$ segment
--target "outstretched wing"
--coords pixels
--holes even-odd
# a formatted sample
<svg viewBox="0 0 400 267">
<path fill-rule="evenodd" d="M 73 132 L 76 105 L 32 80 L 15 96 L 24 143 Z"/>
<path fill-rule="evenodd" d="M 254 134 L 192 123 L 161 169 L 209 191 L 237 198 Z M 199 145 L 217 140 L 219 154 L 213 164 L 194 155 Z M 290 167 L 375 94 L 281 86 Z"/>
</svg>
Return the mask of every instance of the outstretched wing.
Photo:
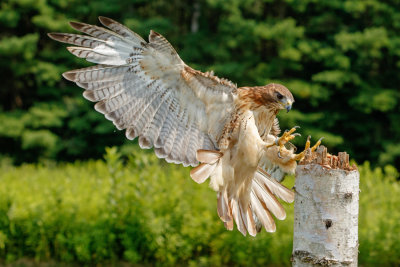
<svg viewBox="0 0 400 267">
<path fill-rule="evenodd" d="M 96 102 L 95 109 L 104 114 L 107 119 L 111 120 L 118 129 L 126 129 L 126 136 L 130 139 L 139 138 L 139 145 L 143 148 L 149 148 L 153 147 L 157 156 L 171 162 L 194 166 L 198 164 L 195 153 L 199 149 L 207 149 L 212 150 L 217 148 L 217 141 L 227 120 L 233 110 L 233 94 L 237 87 L 228 80 L 218 78 L 211 73 L 202 73 L 187 66 L 180 58 L 176 51 L 166 39 L 158 33 L 151 31 L 148 42 L 126 27 L 111 19 L 99 16 L 101 23 L 109 29 L 77 22 L 70 23 L 73 28 L 88 35 L 84 35 L 61 33 L 52 33 L 48 35 L 53 39 L 78 46 L 66 48 L 73 54 L 88 61 L 99 64 L 92 67 L 69 71 L 62 75 L 67 79 L 74 82 L 85 90 L 83 94 L 88 100 Z"/>
</svg>

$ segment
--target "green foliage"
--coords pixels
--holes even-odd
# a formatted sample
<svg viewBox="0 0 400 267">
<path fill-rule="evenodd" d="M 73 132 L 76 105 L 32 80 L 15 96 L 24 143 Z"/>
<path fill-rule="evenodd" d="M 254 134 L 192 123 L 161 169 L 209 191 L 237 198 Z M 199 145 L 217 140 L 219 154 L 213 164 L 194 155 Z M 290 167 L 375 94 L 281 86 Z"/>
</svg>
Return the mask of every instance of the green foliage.
<svg viewBox="0 0 400 267">
<path fill-rule="evenodd" d="M 0 6 L 0 24 L 2 28 L 0 35 L 0 73 L 2 84 L 0 107 L 1 112 L 0 139 L 2 153 L 12 157 L 16 163 L 46 158 L 61 160 L 86 159 L 90 157 L 100 157 L 105 146 L 121 145 L 126 142 L 122 133 L 113 133 L 113 126 L 92 109 L 92 104 L 82 100 L 81 90 L 73 84 L 62 79 L 60 74 L 67 70 L 91 65 L 68 54 L 64 46 L 49 39 L 45 33 L 53 31 L 71 31 L 67 22 L 71 20 L 95 23 L 98 15 L 108 16 L 120 21 L 143 36 L 153 29 L 165 35 L 177 49 L 183 60 L 190 65 L 201 70 L 215 70 L 217 75 L 231 79 L 239 85 L 261 85 L 271 82 L 281 82 L 292 90 L 296 99 L 294 112 L 279 115 L 284 129 L 297 125 L 302 125 L 303 137 L 296 140 L 296 145 L 303 145 L 307 135 L 311 134 L 313 138 L 326 137 L 324 141 L 332 152 L 347 150 L 359 163 L 368 160 L 374 165 L 394 164 L 399 169 L 400 159 L 398 144 L 400 137 L 399 117 L 400 109 L 399 101 L 400 41 L 398 34 L 400 27 L 400 5 L 392 1 L 321 1 L 307 0 L 303 1 L 287 0 L 282 1 L 242 0 L 229 1 L 221 0 L 194 0 L 199 5 L 198 30 L 191 26 L 196 23 L 194 3 L 180 0 L 164 1 L 117 1 L 105 0 L 93 2 L 78 0 L 74 1 L 28 0 L 19 1 L 5 0 Z"/>
<path fill-rule="evenodd" d="M 89 264 L 124 261 L 137 264 L 208 266 L 289 266 L 292 246 L 293 216 L 293 205 L 285 205 L 288 215 L 285 221 L 277 221 L 277 232 L 273 234 L 262 232 L 255 238 L 242 236 L 236 229 L 232 232 L 225 230 L 216 212 L 216 195 L 206 184 L 198 185 L 189 178 L 189 169 L 159 161 L 152 153 L 134 150 L 124 160 L 115 148 L 108 148 L 104 160 L 58 164 L 25 164 L 17 168 L 4 160 L 0 166 L 0 258 L 12 262 L 23 257 L 33 258 L 37 261 L 50 261 Z M 400 264 L 398 233 L 400 229 L 400 186 L 396 181 L 400 174 L 391 166 L 373 169 L 366 163 L 359 167 L 361 176 L 360 213 L 360 227 L 359 231 L 360 249 L 359 261 L 361 266 L 391 266 Z M 284 182 L 289 186 L 293 186 L 293 177 Z"/>
<path fill-rule="evenodd" d="M 400 204 L 400 185 L 397 180 L 400 175 L 398 171 L 392 166 L 387 166 L 382 169 L 381 168 L 371 169 L 370 165 L 367 161 L 360 169 L 361 184 L 360 203 L 360 214 L 359 218 L 360 222 L 359 235 L 360 250 L 364 257 L 364 261 L 372 266 L 383 265 L 394 266 L 400 264 L 400 259 L 397 252 L 400 248 L 400 241 L 398 237 L 400 230 L 400 213 L 398 208 Z"/>
</svg>

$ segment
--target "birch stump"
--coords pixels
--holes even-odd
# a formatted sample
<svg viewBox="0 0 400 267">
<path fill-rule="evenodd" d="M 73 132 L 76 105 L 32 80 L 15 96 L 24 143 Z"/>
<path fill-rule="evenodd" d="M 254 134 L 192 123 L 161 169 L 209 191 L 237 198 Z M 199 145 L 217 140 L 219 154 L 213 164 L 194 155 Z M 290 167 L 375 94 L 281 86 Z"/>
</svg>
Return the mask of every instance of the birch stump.
<svg viewBox="0 0 400 267">
<path fill-rule="evenodd" d="M 300 162 L 296 170 L 294 217 L 294 235 L 292 257 L 293 266 L 357 266 L 358 254 L 358 223 L 359 201 L 359 172 L 355 166 L 349 166 L 349 155 L 343 151 L 337 156 L 329 155 L 325 147 L 321 146 L 313 154 L 309 150 L 304 160 Z"/>
</svg>

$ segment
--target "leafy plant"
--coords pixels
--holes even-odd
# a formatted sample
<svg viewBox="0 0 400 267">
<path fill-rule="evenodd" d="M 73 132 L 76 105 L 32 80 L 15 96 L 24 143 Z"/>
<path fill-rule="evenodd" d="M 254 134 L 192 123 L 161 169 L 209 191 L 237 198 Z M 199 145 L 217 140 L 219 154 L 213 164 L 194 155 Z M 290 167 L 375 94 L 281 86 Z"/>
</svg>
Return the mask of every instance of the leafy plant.
<svg viewBox="0 0 400 267">
<path fill-rule="evenodd" d="M 32 258 L 38 261 L 50 261 L 89 264 L 124 261 L 132 263 L 171 266 L 180 265 L 203 266 L 289 266 L 292 247 L 293 215 L 293 205 L 285 205 L 288 215 L 285 221 L 277 221 L 277 232 L 273 234 L 262 232 L 256 238 L 243 236 L 236 230 L 232 232 L 225 230 L 216 212 L 216 195 L 206 184 L 198 185 L 189 178 L 189 168 L 168 164 L 156 158 L 151 152 L 134 150 L 124 157 L 114 148 L 109 148 L 104 160 L 92 160 L 87 162 L 27 164 L 17 167 L 4 160 L 0 168 L 0 257 L 7 262 L 13 262 L 21 258 Z M 400 241 L 397 234 L 400 230 L 400 186 L 396 180 L 400 175 L 395 168 L 389 165 L 384 168 L 371 168 L 367 162 L 359 167 L 361 179 L 359 231 L 360 250 L 359 263 L 364 266 L 391 266 L 400 264 L 400 258 L 397 252 L 400 247 Z M 295 183 L 292 176 L 284 182 L 290 187 Z"/>
</svg>

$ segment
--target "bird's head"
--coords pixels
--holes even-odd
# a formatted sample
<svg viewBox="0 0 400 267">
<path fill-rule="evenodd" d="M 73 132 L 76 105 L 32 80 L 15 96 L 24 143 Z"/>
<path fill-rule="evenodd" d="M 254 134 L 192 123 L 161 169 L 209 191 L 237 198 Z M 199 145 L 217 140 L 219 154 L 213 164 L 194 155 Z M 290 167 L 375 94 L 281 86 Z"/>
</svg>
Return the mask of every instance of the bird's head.
<svg viewBox="0 0 400 267">
<path fill-rule="evenodd" d="M 259 108 L 266 108 L 273 111 L 273 112 L 277 112 L 282 109 L 286 109 L 288 113 L 291 109 L 294 102 L 294 98 L 290 91 L 284 86 L 276 83 L 272 83 L 265 86 L 255 87 L 245 87 L 239 88 L 239 98 L 242 100 L 243 106 L 247 106 L 250 110 L 255 110 Z"/>
<path fill-rule="evenodd" d="M 279 110 L 284 108 L 288 112 L 290 111 L 294 102 L 294 98 L 291 92 L 284 86 L 279 84 L 272 83 L 265 86 L 266 88 L 264 93 L 264 97 L 267 103 L 271 105 L 272 105 Z"/>
</svg>

